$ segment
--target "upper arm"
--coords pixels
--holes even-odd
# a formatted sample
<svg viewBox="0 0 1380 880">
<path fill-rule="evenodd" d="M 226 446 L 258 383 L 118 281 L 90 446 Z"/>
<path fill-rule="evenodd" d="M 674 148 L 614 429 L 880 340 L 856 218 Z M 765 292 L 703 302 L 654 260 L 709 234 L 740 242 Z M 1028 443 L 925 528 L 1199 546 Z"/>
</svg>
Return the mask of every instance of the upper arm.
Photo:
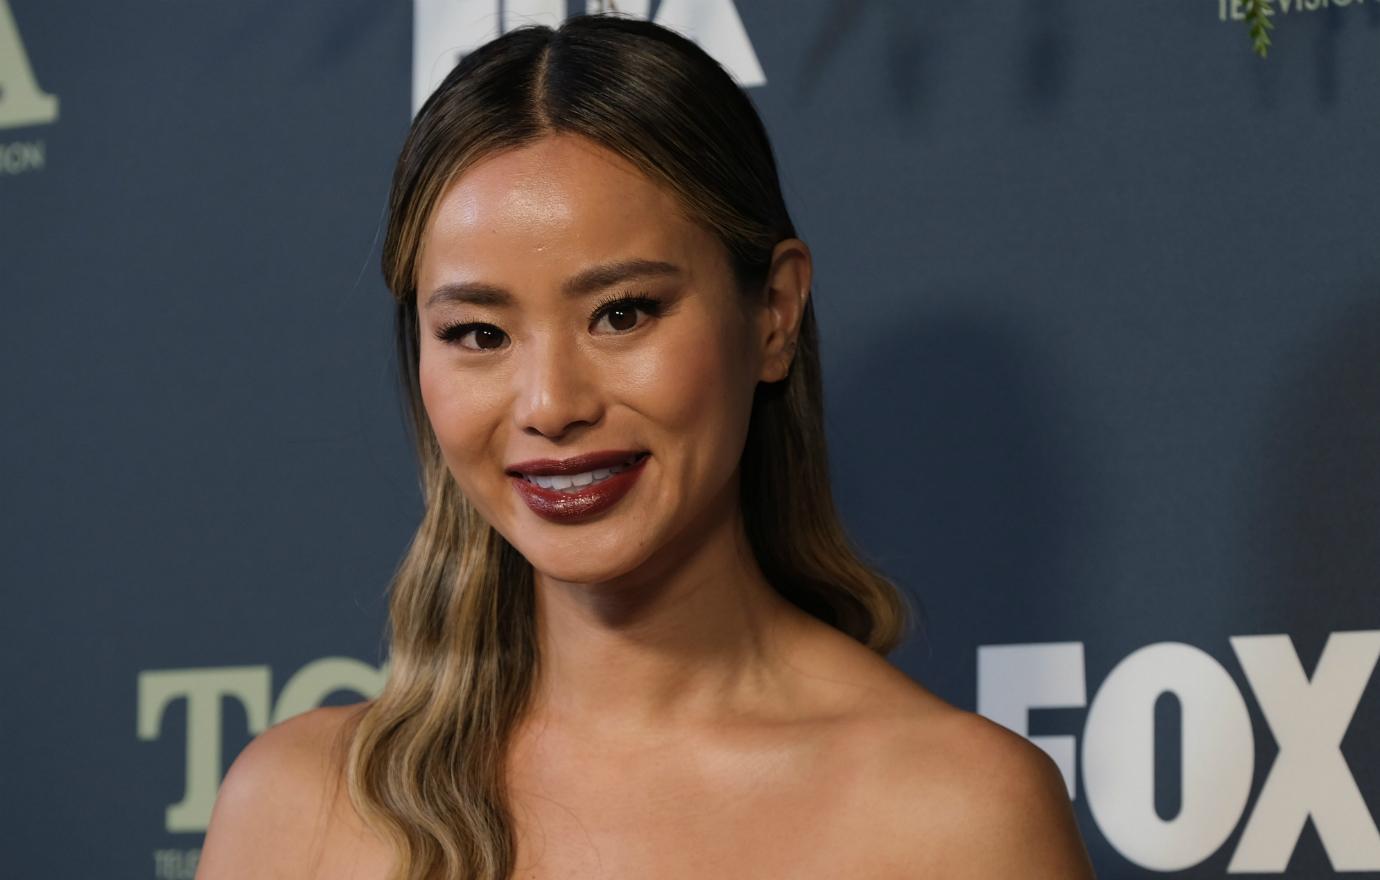
<svg viewBox="0 0 1380 880">
<path fill-rule="evenodd" d="M 311 877 L 322 852 L 323 839 L 333 807 L 338 777 L 334 771 L 333 730 L 337 729 L 338 709 L 315 709 L 275 725 L 254 738 L 235 759 L 220 786 L 204 840 L 196 880 L 237 880 Z"/>
</svg>

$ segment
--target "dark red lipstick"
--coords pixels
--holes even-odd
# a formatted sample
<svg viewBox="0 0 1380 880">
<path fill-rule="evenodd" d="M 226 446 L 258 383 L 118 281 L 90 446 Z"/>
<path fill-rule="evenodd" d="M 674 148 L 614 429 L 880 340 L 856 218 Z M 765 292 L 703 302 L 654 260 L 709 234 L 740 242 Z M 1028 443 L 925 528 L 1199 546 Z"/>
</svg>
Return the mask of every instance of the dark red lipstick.
<svg viewBox="0 0 1380 880">
<path fill-rule="evenodd" d="M 591 517 L 611 507 L 625 495 L 640 475 L 649 454 L 639 450 L 606 450 L 563 459 L 536 459 L 513 464 L 506 470 L 515 489 L 534 513 L 552 522 L 571 523 Z M 573 477 L 590 481 L 584 486 L 568 485 Z M 538 477 L 548 486 L 537 485 Z"/>
</svg>

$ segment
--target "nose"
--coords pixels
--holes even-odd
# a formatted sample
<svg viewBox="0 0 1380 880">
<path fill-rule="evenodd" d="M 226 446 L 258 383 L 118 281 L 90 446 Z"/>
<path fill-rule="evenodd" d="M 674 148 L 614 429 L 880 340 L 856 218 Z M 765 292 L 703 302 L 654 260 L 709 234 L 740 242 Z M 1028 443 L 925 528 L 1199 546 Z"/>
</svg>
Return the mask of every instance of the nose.
<svg viewBox="0 0 1380 880">
<path fill-rule="evenodd" d="M 602 405 L 595 371 L 573 344 L 549 338 L 529 344 L 515 377 L 517 384 L 513 414 L 518 427 L 526 433 L 557 439 L 582 425 L 594 425 L 601 417 Z"/>
</svg>

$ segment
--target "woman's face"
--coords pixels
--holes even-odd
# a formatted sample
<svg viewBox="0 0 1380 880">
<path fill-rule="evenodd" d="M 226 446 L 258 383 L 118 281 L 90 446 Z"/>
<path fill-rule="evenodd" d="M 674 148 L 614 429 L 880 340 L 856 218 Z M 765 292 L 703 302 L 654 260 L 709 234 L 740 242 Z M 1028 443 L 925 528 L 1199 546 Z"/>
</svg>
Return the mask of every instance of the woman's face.
<svg viewBox="0 0 1380 880">
<path fill-rule="evenodd" d="M 724 247 L 712 234 L 684 217 L 675 197 L 614 153 L 574 135 L 555 135 L 487 158 L 461 174 L 442 196 L 424 233 L 418 268 L 421 395 L 448 468 L 471 503 L 539 572 L 562 581 L 592 583 L 627 575 L 671 542 L 689 540 L 737 508 L 736 473 L 745 438 L 755 385 L 782 376 L 765 340 L 772 335 L 770 310 L 749 305 L 737 288 Z M 612 453 L 605 459 L 569 463 L 591 453 Z M 533 471 L 577 470 L 560 478 Z"/>
</svg>

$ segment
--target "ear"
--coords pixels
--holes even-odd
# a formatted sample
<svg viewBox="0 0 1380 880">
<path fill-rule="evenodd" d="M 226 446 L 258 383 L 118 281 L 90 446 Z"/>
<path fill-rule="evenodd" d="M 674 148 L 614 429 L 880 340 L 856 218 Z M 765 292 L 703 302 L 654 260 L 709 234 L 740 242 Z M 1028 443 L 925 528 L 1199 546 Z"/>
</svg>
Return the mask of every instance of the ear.
<svg viewBox="0 0 1380 880">
<path fill-rule="evenodd" d="M 778 382 L 787 376 L 795 353 L 797 335 L 804 315 L 812 279 L 812 259 L 808 246 L 798 238 L 789 238 L 778 243 L 774 248 L 763 291 L 764 298 L 763 307 L 759 313 L 759 350 L 760 360 L 759 381 Z"/>
</svg>

